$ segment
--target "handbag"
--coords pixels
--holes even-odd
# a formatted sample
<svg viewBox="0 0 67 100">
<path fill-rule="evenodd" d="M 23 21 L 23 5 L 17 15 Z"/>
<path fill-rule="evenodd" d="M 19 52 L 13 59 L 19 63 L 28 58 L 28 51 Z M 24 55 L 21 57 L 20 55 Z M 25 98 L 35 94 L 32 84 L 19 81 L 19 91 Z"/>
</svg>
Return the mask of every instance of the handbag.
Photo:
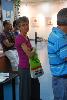
<svg viewBox="0 0 67 100">
<path fill-rule="evenodd" d="M 6 57 L 10 60 L 11 66 L 13 71 L 17 71 L 18 69 L 19 59 L 17 50 L 16 49 L 14 50 L 8 50 L 4 52 Z"/>
<path fill-rule="evenodd" d="M 38 57 L 38 54 L 36 53 L 35 52 L 34 56 L 30 57 L 29 61 L 30 65 L 31 77 L 33 78 L 37 78 L 43 75 L 44 73 L 43 69 L 41 65 L 41 63 Z"/>
</svg>

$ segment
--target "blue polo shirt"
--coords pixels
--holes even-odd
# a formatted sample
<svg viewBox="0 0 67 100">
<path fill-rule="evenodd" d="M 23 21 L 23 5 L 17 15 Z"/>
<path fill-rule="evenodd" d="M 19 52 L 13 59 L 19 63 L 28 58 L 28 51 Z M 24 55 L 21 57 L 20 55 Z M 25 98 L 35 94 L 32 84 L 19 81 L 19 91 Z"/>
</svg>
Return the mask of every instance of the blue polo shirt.
<svg viewBox="0 0 67 100">
<path fill-rule="evenodd" d="M 52 31 L 49 36 L 48 39 L 48 55 L 50 67 L 51 71 L 53 76 L 62 76 L 67 75 L 67 61 L 65 61 L 65 59 L 67 56 L 67 34 L 63 32 L 60 28 L 56 27 L 54 27 L 53 26 Z"/>
</svg>

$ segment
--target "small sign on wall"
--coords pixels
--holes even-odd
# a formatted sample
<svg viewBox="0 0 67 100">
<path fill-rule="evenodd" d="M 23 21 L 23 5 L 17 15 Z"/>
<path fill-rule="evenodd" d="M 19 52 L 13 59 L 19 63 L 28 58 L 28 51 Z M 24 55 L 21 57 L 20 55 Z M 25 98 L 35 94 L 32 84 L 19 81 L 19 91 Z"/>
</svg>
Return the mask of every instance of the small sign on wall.
<svg viewBox="0 0 67 100">
<path fill-rule="evenodd" d="M 51 20 L 51 17 L 46 17 L 46 25 L 52 25 L 53 24 Z"/>
<path fill-rule="evenodd" d="M 34 27 L 39 27 L 39 25 L 38 18 L 36 17 L 32 17 L 31 20 L 31 26 Z"/>
</svg>

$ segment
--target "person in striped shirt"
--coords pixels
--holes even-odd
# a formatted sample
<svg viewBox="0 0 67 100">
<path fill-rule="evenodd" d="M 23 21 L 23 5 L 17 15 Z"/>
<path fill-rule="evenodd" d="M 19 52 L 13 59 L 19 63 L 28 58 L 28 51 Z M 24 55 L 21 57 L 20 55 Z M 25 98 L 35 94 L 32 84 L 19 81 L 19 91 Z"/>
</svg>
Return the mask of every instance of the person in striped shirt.
<svg viewBox="0 0 67 100">
<path fill-rule="evenodd" d="M 54 97 L 54 100 L 67 100 L 67 8 L 62 8 L 57 14 L 57 27 L 53 27 L 52 30 L 53 31 L 49 34 L 48 41 L 48 56 L 50 67 L 50 68 L 52 75 L 52 85 Z"/>
</svg>

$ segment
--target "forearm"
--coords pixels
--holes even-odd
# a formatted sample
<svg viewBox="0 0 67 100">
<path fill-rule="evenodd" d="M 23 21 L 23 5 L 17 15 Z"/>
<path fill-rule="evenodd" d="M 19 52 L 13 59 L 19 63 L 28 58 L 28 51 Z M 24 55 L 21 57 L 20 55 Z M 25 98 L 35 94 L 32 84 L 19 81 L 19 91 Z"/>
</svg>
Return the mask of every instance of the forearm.
<svg viewBox="0 0 67 100">
<path fill-rule="evenodd" d="M 36 53 L 36 49 L 34 47 L 31 52 L 30 57 L 33 57 L 35 54 Z"/>
<path fill-rule="evenodd" d="M 7 47 L 10 47 L 14 45 L 14 43 L 12 43 L 7 40 L 5 40 L 4 42 L 3 40 L 3 44 Z"/>
<path fill-rule="evenodd" d="M 63 59 L 65 60 L 66 61 L 67 61 L 67 57 Z"/>
<path fill-rule="evenodd" d="M 24 42 L 21 46 L 21 47 L 28 57 L 30 57 L 31 51 L 32 50 L 28 47 L 27 46 Z"/>
<path fill-rule="evenodd" d="M 24 51 L 28 57 L 29 58 L 33 56 L 34 56 L 36 50 L 35 50 L 33 47 L 31 51 L 31 47 L 30 49 L 26 44 L 22 44 L 21 46 Z"/>
</svg>

